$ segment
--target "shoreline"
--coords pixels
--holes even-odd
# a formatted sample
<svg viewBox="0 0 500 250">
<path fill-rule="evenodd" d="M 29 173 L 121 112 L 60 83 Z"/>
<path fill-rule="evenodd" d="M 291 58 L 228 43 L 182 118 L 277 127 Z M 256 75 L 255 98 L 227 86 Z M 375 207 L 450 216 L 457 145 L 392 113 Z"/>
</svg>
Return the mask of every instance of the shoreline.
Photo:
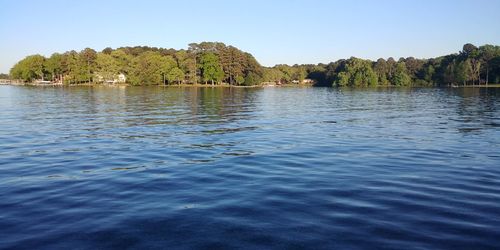
<svg viewBox="0 0 500 250">
<path fill-rule="evenodd" d="M 190 87 L 213 88 L 253 88 L 276 87 L 313 87 L 313 85 L 299 84 L 293 84 L 271 85 L 264 85 L 266 84 L 258 85 L 247 86 L 241 85 L 237 85 L 221 84 L 217 85 L 205 84 L 182 84 L 160 85 L 135 85 L 124 83 L 126 84 L 108 84 L 94 83 L 72 84 L 50 83 L 1 83 L 1 85 L 22 86 L 45 87 L 165 87 L 175 87 L 179 88 Z"/>
<path fill-rule="evenodd" d="M 171 87 L 180 88 L 188 88 L 192 87 L 201 88 L 270 88 L 293 87 L 316 87 L 311 84 L 292 84 L 270 85 L 265 84 L 248 86 L 235 85 L 221 84 L 217 85 L 205 84 L 182 84 L 160 85 L 133 85 L 125 83 L 126 84 L 108 84 L 94 83 L 72 84 L 50 83 L 24 83 L 14 82 L 8 83 L 2 82 L 0 85 L 20 86 L 43 87 L 154 87 L 173 88 Z M 390 87 L 417 88 L 421 87 L 438 88 L 500 88 L 500 84 L 483 84 L 479 85 L 453 86 L 375 86 L 378 87 L 383 87 L 385 88 Z M 372 88 L 370 87 L 360 87 L 344 86 L 350 88 Z M 336 88 L 345 88 L 343 87 L 333 87 Z M 329 87 L 327 86 L 320 86 L 323 87 Z"/>
</svg>

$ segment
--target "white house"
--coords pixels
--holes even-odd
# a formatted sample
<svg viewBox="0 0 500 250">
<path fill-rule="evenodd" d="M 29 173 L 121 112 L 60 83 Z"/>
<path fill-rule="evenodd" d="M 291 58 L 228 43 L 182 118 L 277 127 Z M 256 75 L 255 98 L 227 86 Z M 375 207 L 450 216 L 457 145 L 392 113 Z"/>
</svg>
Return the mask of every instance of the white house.
<svg viewBox="0 0 500 250">
<path fill-rule="evenodd" d="M 123 73 L 119 73 L 121 74 L 118 74 L 116 79 L 117 81 L 117 83 L 125 83 L 126 81 L 126 77 Z"/>
<path fill-rule="evenodd" d="M 126 82 L 126 78 L 125 74 L 121 73 L 118 74 L 113 76 L 113 79 L 104 79 L 104 77 L 102 75 L 98 74 L 95 75 L 97 79 L 98 82 L 104 82 L 110 84 L 120 83 L 124 83 Z"/>
</svg>

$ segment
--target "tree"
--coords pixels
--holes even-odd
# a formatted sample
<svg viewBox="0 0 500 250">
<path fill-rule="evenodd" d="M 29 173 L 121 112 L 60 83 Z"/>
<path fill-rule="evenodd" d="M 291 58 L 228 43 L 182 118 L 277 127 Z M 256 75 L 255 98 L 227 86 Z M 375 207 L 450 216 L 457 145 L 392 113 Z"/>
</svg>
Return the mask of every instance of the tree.
<svg viewBox="0 0 500 250">
<path fill-rule="evenodd" d="M 253 56 L 249 53 L 244 53 L 246 61 L 243 67 L 244 68 L 243 72 L 245 76 L 245 79 L 250 75 L 252 80 L 253 81 L 249 81 L 245 80 L 245 82 L 245 84 L 250 85 L 256 85 L 261 83 L 264 72 L 262 67 Z"/>
<path fill-rule="evenodd" d="M 326 70 L 325 65 L 321 64 L 317 64 L 319 65 L 308 65 L 307 70 L 307 78 L 312 79 L 315 83 L 316 86 L 327 86 L 329 85 L 326 80 L 326 73 L 325 75 Z"/>
<path fill-rule="evenodd" d="M 97 57 L 97 52 L 94 50 L 90 48 L 86 48 L 80 52 L 79 57 L 81 61 L 80 63 L 80 67 L 86 69 L 85 75 L 83 77 L 87 79 L 88 79 L 89 84 L 93 80 L 92 75 L 93 77 L 93 72 L 95 69 L 95 61 Z M 83 76 L 83 71 L 82 74 Z"/>
<path fill-rule="evenodd" d="M 133 57 L 125 52 L 124 50 L 120 49 L 111 52 L 111 56 L 112 56 L 116 63 L 118 68 L 118 72 L 122 73 L 127 74 L 131 73 L 132 69 L 132 65 Z"/>
<path fill-rule="evenodd" d="M 480 84 L 480 78 L 481 62 L 482 61 L 477 58 L 472 58 L 471 60 L 470 58 L 471 72 L 472 77 L 471 78 L 473 86 L 477 81 L 477 84 Z"/>
<path fill-rule="evenodd" d="M 381 85 L 388 85 L 389 83 L 388 79 L 387 78 L 388 70 L 388 66 L 386 61 L 382 58 L 379 58 L 374 65 L 374 70 L 378 77 L 378 83 Z"/>
<path fill-rule="evenodd" d="M 96 59 L 96 75 L 98 80 L 101 80 L 105 82 L 108 81 L 114 81 L 119 71 L 118 63 L 116 61 L 110 54 L 102 53 L 98 53 Z"/>
<path fill-rule="evenodd" d="M 452 62 L 447 64 L 443 73 L 443 79 L 444 83 L 449 84 L 447 85 L 456 83 L 457 80 L 455 66 L 456 62 L 454 61 Z"/>
<path fill-rule="evenodd" d="M 264 75 L 263 80 L 266 82 L 281 82 L 281 80 L 283 77 L 283 73 L 279 70 L 275 68 L 265 68 L 264 71 Z"/>
<path fill-rule="evenodd" d="M 39 79 L 44 80 L 44 73 L 45 73 L 44 69 L 45 57 L 38 55 L 32 55 L 27 57 L 20 61 L 11 69 L 10 74 L 14 79 L 20 79 L 26 82 L 30 82 L 34 80 Z"/>
<path fill-rule="evenodd" d="M 53 53 L 50 58 L 49 58 L 45 61 L 44 66 L 45 70 L 50 73 L 51 79 L 53 81 L 57 79 L 61 80 L 63 71 L 62 64 L 63 55 L 62 55 L 58 53 Z"/>
<path fill-rule="evenodd" d="M 62 56 L 61 64 L 63 75 L 62 79 L 63 83 L 67 84 L 78 83 L 79 81 L 79 76 L 78 72 L 81 72 L 79 63 L 78 65 L 79 56 L 77 52 L 73 50 L 71 51 L 65 52 Z"/>
<path fill-rule="evenodd" d="M 188 57 L 189 56 L 187 52 L 188 51 L 182 50 L 178 50 L 180 51 L 176 51 L 173 56 L 177 64 L 178 69 L 179 68 L 182 68 L 184 66 L 184 62 Z"/>
<path fill-rule="evenodd" d="M 411 79 L 407 72 L 406 66 L 404 62 L 399 62 L 398 64 L 397 62 L 396 68 L 392 81 L 393 84 L 397 86 L 409 86 L 411 82 Z"/>
<path fill-rule="evenodd" d="M 165 82 L 166 75 L 176 64 L 175 60 L 170 56 L 162 56 L 159 52 L 147 51 L 134 58 L 132 70 L 131 74 L 129 78 L 132 84 L 137 85 L 146 84 L 144 85 L 159 84 L 164 84 Z"/>
<path fill-rule="evenodd" d="M 101 53 L 109 55 L 113 52 L 113 49 L 110 47 L 107 47 L 101 51 L 103 52 Z"/>
<path fill-rule="evenodd" d="M 307 75 L 307 73 L 304 67 L 303 67 L 296 65 L 294 68 L 293 75 L 292 73 L 292 78 L 298 82 L 299 84 L 303 82 Z"/>
<path fill-rule="evenodd" d="M 433 65 L 432 64 L 428 64 L 424 69 L 424 74 L 423 78 L 427 83 L 431 83 L 433 81 L 433 77 L 435 73 L 435 69 Z"/>
<path fill-rule="evenodd" d="M 187 81 L 193 83 L 194 83 L 195 76 L 196 72 L 196 66 L 195 59 L 188 51 L 184 50 L 180 50 L 180 51 L 175 52 L 174 57 L 177 63 L 177 67 L 181 70 L 183 75 L 183 79 L 184 81 L 187 75 Z"/>
<path fill-rule="evenodd" d="M 397 66 L 397 62 L 391 57 L 390 56 L 387 60 L 387 77 L 388 79 L 392 79 Z"/>
<path fill-rule="evenodd" d="M 214 53 L 210 52 L 202 54 L 200 62 L 202 71 L 204 83 L 211 82 L 211 85 L 212 84 L 221 82 L 224 76 L 224 73 L 220 65 L 218 57 Z"/>
<path fill-rule="evenodd" d="M 237 85 L 243 85 L 241 84 L 245 83 L 245 78 L 243 76 L 239 75 L 237 76 L 236 76 L 235 80 Z"/>
<path fill-rule="evenodd" d="M 196 84 L 197 82 L 198 68 L 196 62 L 196 56 L 191 54 L 187 54 L 190 56 L 184 60 L 183 67 L 187 81 L 190 83 Z"/>
<path fill-rule="evenodd" d="M 378 77 L 376 73 L 372 69 L 370 61 L 352 57 L 348 60 L 346 62 L 344 67 L 344 71 L 338 74 L 338 78 L 337 85 L 340 86 L 374 86 L 378 84 Z"/>
<path fill-rule="evenodd" d="M 170 71 L 167 75 L 167 79 L 169 83 L 173 82 L 177 82 L 179 84 L 181 83 L 185 76 L 183 71 L 179 68 L 178 67 L 174 67 L 174 68 L 170 70 Z"/>
<path fill-rule="evenodd" d="M 476 50 L 477 52 L 477 47 L 472 44 L 468 43 L 464 45 L 461 53 L 463 54 L 467 57 L 471 56 Z"/>
<path fill-rule="evenodd" d="M 497 56 L 492 59 L 489 61 L 491 69 L 490 72 L 490 79 L 495 79 L 491 82 L 495 83 L 499 83 L 500 81 L 500 56 Z"/>
<path fill-rule="evenodd" d="M 351 75 L 346 72 L 340 72 L 337 77 L 338 80 L 334 83 L 334 85 L 342 87 L 350 85 L 349 84 Z"/>
<path fill-rule="evenodd" d="M 108 47 L 98 53 L 89 47 L 79 52 L 73 50 L 62 53 L 54 53 L 48 58 L 38 55 L 27 56 L 12 67 L 9 76 L 28 82 L 40 79 L 48 79 L 69 84 L 87 83 L 96 80 L 113 80 L 116 74 L 124 73 L 131 84 L 163 84 L 167 81 L 181 83 L 196 83 L 200 80 L 214 84 L 223 82 L 238 85 L 255 85 L 264 81 L 285 83 L 302 82 L 305 78 L 314 79 L 316 86 L 373 86 L 393 84 L 398 86 L 417 85 L 433 85 L 440 86 L 452 84 L 477 84 L 500 81 L 500 46 L 486 45 L 478 47 L 472 44 L 465 44 L 458 53 L 429 59 L 401 58 L 397 62 L 391 57 L 386 60 L 380 58 L 375 62 L 358 58 L 342 59 L 327 64 L 285 65 L 277 65 L 270 68 L 262 67 L 252 55 L 235 47 L 218 42 L 190 43 L 188 50 L 177 50 L 144 46 L 122 47 L 115 50 Z"/>
<path fill-rule="evenodd" d="M 281 77 L 280 81 L 283 81 L 284 83 L 288 83 L 292 81 L 293 73 L 293 68 L 287 65 L 282 64 L 280 65 L 275 65 L 277 66 L 273 67 L 281 72 Z"/>
<path fill-rule="evenodd" d="M 409 57 L 404 60 L 407 70 L 407 74 L 413 79 L 414 79 L 418 78 L 417 74 L 422 70 L 424 63 L 424 61 L 422 60 L 416 59 L 413 57 Z"/>
<path fill-rule="evenodd" d="M 223 45 L 225 46 L 220 46 L 221 50 L 219 51 L 219 55 L 220 63 L 227 78 L 226 79 L 229 84 L 234 84 L 236 76 L 240 75 L 244 75 L 244 71 L 246 62 L 245 54 L 238 49 L 232 46 L 227 46 Z"/>
<path fill-rule="evenodd" d="M 244 84 L 246 86 L 251 86 L 259 84 L 261 80 L 261 77 L 257 74 L 253 72 L 249 72 L 244 79 L 244 82 L 241 84 Z"/>
<path fill-rule="evenodd" d="M 456 64 L 454 68 L 455 70 L 454 74 L 455 78 L 458 82 L 462 82 L 464 86 L 472 79 L 472 67 L 471 63 L 469 59 L 467 59 L 467 60 L 459 62 L 455 62 Z"/>
<path fill-rule="evenodd" d="M 496 46 L 490 45 L 479 46 L 480 53 L 480 57 L 481 57 L 485 67 L 484 67 L 486 71 L 485 81 L 487 85 L 489 82 L 489 75 L 490 63 L 493 58 L 498 55 L 500 55 Z"/>
</svg>

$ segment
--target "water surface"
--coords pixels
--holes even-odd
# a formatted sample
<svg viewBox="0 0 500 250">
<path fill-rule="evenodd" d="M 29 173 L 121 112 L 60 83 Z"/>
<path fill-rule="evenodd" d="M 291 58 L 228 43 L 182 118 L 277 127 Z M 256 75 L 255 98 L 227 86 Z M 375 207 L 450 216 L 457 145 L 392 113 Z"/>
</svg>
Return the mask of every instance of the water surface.
<svg viewBox="0 0 500 250">
<path fill-rule="evenodd" d="M 49 249 L 164 248 L 247 249 L 251 248 L 310 249 L 384 248 L 391 249 L 499 249 L 500 243 L 500 91 L 496 89 L 380 89 L 272 88 L 258 89 L 138 87 L 116 88 L 95 87 L 43 88 L 0 86 L 0 248 Z"/>
</svg>

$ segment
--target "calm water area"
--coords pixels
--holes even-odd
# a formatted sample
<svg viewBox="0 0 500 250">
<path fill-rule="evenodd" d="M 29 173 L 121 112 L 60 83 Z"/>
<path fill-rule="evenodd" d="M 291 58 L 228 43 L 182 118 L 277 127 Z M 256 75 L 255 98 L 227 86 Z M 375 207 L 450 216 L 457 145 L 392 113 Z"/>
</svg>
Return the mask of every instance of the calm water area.
<svg viewBox="0 0 500 250">
<path fill-rule="evenodd" d="M 359 249 L 500 249 L 500 88 L 390 88 L 368 89 L 300 88 L 65 87 L 40 87 L 0 86 L 0 249 Z"/>
</svg>

